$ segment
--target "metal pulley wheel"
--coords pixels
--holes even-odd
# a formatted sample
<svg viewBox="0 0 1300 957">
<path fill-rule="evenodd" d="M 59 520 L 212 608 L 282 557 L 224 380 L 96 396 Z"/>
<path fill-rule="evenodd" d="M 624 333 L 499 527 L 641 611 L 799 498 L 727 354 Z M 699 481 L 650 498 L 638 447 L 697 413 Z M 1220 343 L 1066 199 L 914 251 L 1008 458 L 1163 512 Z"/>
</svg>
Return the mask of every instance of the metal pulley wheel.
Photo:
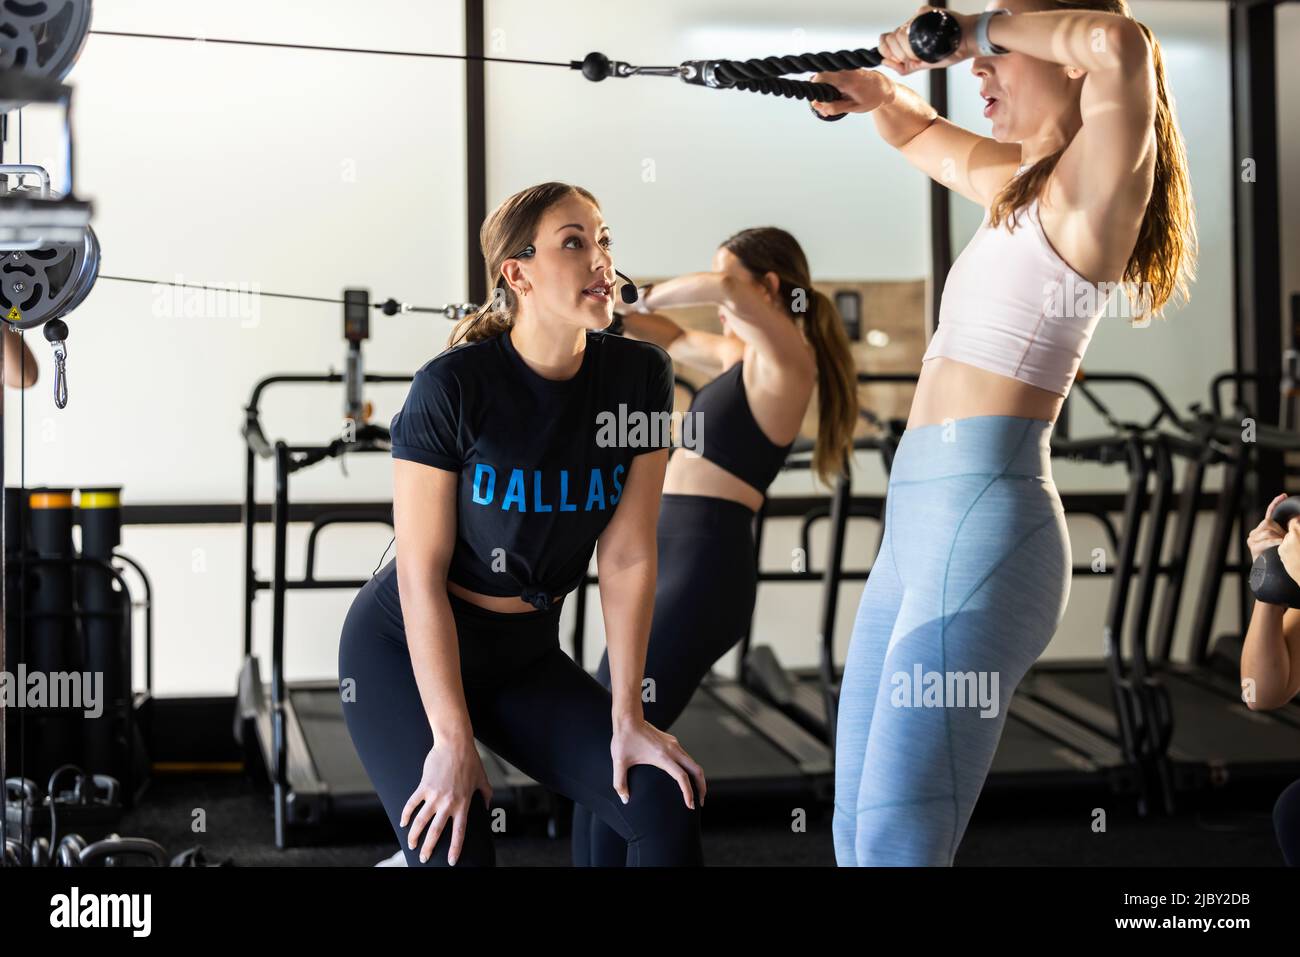
<svg viewBox="0 0 1300 957">
<path fill-rule="evenodd" d="M 16 70 L 29 75 L 61 81 L 70 71 L 80 54 L 90 29 L 92 0 L 25 0 L 21 2 L 3 0 L 0 4 L 0 72 Z M 23 107 L 25 103 L 0 101 L 0 112 L 8 112 Z"/>
<path fill-rule="evenodd" d="M 79 241 L 50 243 L 36 249 L 7 251 L 0 254 L 0 315 L 13 329 L 28 329 L 38 327 L 50 320 L 66 316 L 86 298 L 97 279 L 100 261 L 100 246 L 92 227 L 85 225 Z"/>
</svg>

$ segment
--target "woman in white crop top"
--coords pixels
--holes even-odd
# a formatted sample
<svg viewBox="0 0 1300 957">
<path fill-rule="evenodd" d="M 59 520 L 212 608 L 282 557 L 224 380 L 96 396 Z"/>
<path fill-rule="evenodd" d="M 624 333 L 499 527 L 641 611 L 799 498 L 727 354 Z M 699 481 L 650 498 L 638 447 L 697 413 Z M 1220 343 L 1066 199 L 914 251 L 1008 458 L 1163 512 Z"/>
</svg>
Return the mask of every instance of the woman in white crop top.
<svg viewBox="0 0 1300 957">
<path fill-rule="evenodd" d="M 951 864 L 994 755 L 1014 688 L 1051 639 L 1068 599 L 1071 558 L 1063 511 L 1050 471 L 1050 431 L 1101 316 L 1157 314 L 1191 279 L 1195 237 L 1185 153 L 1167 90 L 1160 46 L 1147 28 L 1133 20 L 1124 0 L 994 0 L 982 15 L 954 14 L 962 35 L 959 50 L 936 68 L 970 60 L 992 128 L 989 136 L 958 128 L 885 71 L 908 74 L 924 68 L 908 44 L 909 21 L 880 39 L 883 68 L 818 74 L 845 98 L 813 105 L 821 115 L 870 112 L 879 134 L 919 170 L 987 209 L 984 223 L 954 264 L 943 288 L 939 328 L 927 350 L 909 420 L 890 474 L 884 538 L 861 600 L 842 686 L 837 726 L 835 848 L 840 865 Z M 1112 323 L 1112 335 L 1140 335 L 1125 323 Z"/>
</svg>

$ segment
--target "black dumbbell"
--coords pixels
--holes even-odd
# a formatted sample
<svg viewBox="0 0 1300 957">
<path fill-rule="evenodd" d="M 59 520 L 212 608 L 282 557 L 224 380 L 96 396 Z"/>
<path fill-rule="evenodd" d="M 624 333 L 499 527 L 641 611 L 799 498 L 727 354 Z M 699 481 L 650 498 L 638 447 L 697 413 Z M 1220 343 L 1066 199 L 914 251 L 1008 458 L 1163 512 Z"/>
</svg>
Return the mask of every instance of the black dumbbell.
<svg viewBox="0 0 1300 957">
<path fill-rule="evenodd" d="M 4 866 L 9 867 L 18 867 L 27 866 L 30 862 L 27 850 L 19 841 L 6 837 L 4 844 Z"/>
<path fill-rule="evenodd" d="M 82 866 L 94 866 L 102 862 L 102 866 L 121 866 L 121 858 L 130 857 L 144 858 L 144 866 L 167 867 L 168 861 L 165 849 L 158 843 L 145 838 L 123 837 L 116 834 L 112 834 L 81 849 L 78 862 Z"/>
<path fill-rule="evenodd" d="M 1300 586 L 1287 572 L 1280 558 L 1278 546 L 1273 546 L 1264 551 L 1253 563 L 1249 580 L 1251 591 L 1257 600 L 1265 603 L 1293 608 L 1300 608 Z M 1271 518 L 1286 532 L 1291 520 L 1300 516 L 1300 496 L 1289 496 L 1275 508 Z"/>
<path fill-rule="evenodd" d="M 65 867 L 74 867 L 81 866 L 80 853 L 88 845 L 83 836 L 79 834 L 73 833 L 64 836 L 60 841 L 54 855 L 56 866 Z"/>
</svg>

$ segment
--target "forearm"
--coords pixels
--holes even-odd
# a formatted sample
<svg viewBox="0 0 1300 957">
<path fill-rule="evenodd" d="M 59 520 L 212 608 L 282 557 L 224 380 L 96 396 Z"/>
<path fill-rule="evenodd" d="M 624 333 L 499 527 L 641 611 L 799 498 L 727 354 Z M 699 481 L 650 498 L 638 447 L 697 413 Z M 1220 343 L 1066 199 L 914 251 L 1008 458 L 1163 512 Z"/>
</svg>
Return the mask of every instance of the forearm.
<svg viewBox="0 0 1300 957">
<path fill-rule="evenodd" d="M 1247 693 L 1247 703 L 1253 709 L 1271 709 L 1284 704 L 1288 698 L 1287 689 L 1294 685 L 1290 675 L 1291 661 L 1283 630 L 1285 608 L 1256 601 L 1243 646 L 1240 668 L 1243 691 Z"/>
<path fill-rule="evenodd" d="M 613 703 L 612 714 L 615 723 L 641 720 L 644 714 L 641 694 L 656 584 L 657 553 L 653 548 L 649 553 L 630 560 L 601 562 L 598 570 L 601 601 L 605 626 Z"/>
<path fill-rule="evenodd" d="M 456 625 L 445 589 L 422 587 L 416 582 L 399 581 L 403 619 L 407 624 L 407 643 L 414 673 L 427 719 L 435 742 L 468 741 L 473 735 L 461 677 Z"/>
<path fill-rule="evenodd" d="M 724 295 L 724 278 L 722 274 L 711 272 L 686 274 L 655 284 L 643 301 L 644 307 L 650 310 L 707 304 L 714 305 L 722 303 Z"/>
<path fill-rule="evenodd" d="M 901 149 L 932 124 L 938 116 L 936 110 L 922 97 L 908 86 L 895 81 L 882 71 L 870 71 L 871 77 L 882 86 L 883 103 L 871 112 L 879 136 L 890 146 Z"/>
<path fill-rule="evenodd" d="M 1090 10 L 1073 11 L 1055 10 L 992 17 L 989 22 L 988 35 L 990 43 L 1008 50 L 1062 65 L 1076 66 L 1090 73 L 1124 68 L 1129 54 L 1145 41 L 1135 21 L 1122 15 Z"/>
<path fill-rule="evenodd" d="M 773 310 L 771 297 L 758 280 L 720 272 L 704 272 L 684 275 L 654 286 L 646 302 L 648 308 L 695 305 L 721 306 L 730 315 L 732 331 L 746 344 L 775 355 L 780 348 L 788 348 L 791 344 L 783 335 L 796 336 L 789 319 L 777 319 L 777 308 Z"/>
<path fill-rule="evenodd" d="M 657 313 L 626 312 L 623 318 L 624 333 L 636 339 L 651 342 L 667 350 L 674 341 L 683 335 L 683 330 L 677 323 Z"/>
</svg>

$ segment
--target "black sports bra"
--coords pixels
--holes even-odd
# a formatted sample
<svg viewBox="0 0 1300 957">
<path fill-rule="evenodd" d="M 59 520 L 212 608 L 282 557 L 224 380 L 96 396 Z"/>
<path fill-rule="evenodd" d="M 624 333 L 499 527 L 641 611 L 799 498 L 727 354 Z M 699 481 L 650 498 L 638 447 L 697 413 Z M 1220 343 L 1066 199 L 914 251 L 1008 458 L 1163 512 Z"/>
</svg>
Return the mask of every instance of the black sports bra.
<svg viewBox="0 0 1300 957">
<path fill-rule="evenodd" d="M 748 400 L 743 379 L 743 361 L 735 364 L 698 390 L 687 413 L 699 412 L 702 438 L 701 456 L 713 462 L 765 494 L 768 487 L 782 468 L 793 441 L 785 446 L 777 446 L 766 436 L 754 418 Z"/>
</svg>

